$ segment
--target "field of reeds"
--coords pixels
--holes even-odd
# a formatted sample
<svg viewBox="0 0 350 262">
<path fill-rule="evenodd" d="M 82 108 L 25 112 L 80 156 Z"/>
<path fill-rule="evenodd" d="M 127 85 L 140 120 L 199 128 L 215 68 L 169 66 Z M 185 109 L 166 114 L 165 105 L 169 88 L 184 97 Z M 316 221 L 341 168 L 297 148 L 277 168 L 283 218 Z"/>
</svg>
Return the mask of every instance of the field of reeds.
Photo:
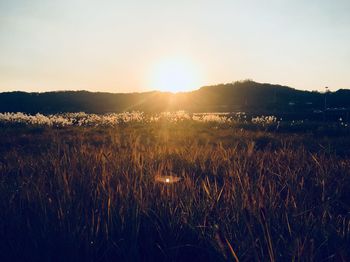
<svg viewBox="0 0 350 262">
<path fill-rule="evenodd" d="M 289 129 L 273 117 L 256 118 L 250 122 L 227 121 L 199 116 L 173 121 L 164 120 L 164 115 L 155 121 L 122 120 L 112 125 L 79 124 L 85 116 L 75 116 L 65 125 L 31 122 L 30 116 L 22 115 L 23 121 L 12 121 L 11 115 L 1 114 L 0 138 L 0 261 L 350 261 L 350 139 L 348 127 L 338 123 L 322 128 L 322 124 L 288 123 Z M 46 116 L 37 116 L 47 122 Z"/>
</svg>

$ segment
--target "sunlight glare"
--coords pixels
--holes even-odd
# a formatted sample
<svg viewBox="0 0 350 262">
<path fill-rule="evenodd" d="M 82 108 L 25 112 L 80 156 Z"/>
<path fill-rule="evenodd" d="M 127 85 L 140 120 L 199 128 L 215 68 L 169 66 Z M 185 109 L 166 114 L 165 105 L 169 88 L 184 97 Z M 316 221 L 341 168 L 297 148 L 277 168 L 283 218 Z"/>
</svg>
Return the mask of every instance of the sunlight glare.
<svg viewBox="0 0 350 262">
<path fill-rule="evenodd" d="M 198 73 L 195 66 L 190 61 L 182 59 L 176 58 L 174 59 L 168 59 L 158 63 L 154 70 L 152 74 L 152 88 L 162 91 L 178 92 L 189 91 L 197 88 L 200 86 Z"/>
</svg>

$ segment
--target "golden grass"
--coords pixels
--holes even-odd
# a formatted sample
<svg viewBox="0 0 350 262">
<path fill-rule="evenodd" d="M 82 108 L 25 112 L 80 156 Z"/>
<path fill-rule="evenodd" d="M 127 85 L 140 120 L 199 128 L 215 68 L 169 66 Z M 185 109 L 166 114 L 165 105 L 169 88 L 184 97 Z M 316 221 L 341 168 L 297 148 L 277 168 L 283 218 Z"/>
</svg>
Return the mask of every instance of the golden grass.
<svg viewBox="0 0 350 262">
<path fill-rule="evenodd" d="M 345 260 L 349 258 L 350 230 L 350 161 L 348 156 L 326 151 L 322 139 L 311 139 L 302 135 L 288 135 L 246 131 L 232 128 L 213 129 L 211 125 L 161 127 L 146 124 L 141 126 L 103 129 L 85 128 L 59 129 L 45 129 L 37 133 L 26 130 L 7 131 L 1 142 L 0 181 L 0 259 L 5 260 L 50 260 L 125 261 L 185 261 L 190 259 L 199 261 L 252 260 L 284 261 L 289 260 Z"/>
</svg>

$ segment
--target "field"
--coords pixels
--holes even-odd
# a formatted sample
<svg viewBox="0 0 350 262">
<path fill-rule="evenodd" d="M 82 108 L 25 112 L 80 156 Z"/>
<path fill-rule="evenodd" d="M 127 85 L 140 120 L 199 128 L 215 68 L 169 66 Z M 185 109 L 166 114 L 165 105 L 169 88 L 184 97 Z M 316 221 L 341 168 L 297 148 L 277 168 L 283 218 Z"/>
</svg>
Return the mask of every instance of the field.
<svg viewBox="0 0 350 262">
<path fill-rule="evenodd" d="M 205 121 L 203 116 L 197 121 L 184 117 L 177 121 L 169 121 L 165 119 L 121 121 L 116 124 L 95 125 L 93 121 L 83 124 L 78 121 L 65 122 L 61 119 L 49 125 L 47 119 L 35 123 L 25 115 L 16 123 L 1 123 L 0 132 L 0 261 L 236 261 L 350 261 L 350 129 L 343 123 L 284 123 L 274 118 L 255 118 L 250 121 L 226 121 L 212 116 Z"/>
</svg>

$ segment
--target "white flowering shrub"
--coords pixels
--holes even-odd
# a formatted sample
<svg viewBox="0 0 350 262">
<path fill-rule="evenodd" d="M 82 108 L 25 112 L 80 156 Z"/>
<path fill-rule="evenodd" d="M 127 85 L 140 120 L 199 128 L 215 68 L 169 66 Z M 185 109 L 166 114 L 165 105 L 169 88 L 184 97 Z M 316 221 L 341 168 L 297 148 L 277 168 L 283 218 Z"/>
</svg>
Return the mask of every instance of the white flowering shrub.
<svg viewBox="0 0 350 262">
<path fill-rule="evenodd" d="M 263 126 L 273 125 L 273 124 L 277 123 L 277 118 L 274 116 L 256 116 L 258 117 L 253 117 L 251 120 L 252 123 Z"/>
<path fill-rule="evenodd" d="M 195 121 L 209 123 L 230 123 L 231 121 L 226 115 L 228 114 L 210 113 L 206 113 L 204 114 L 197 114 L 193 115 L 192 119 Z"/>
<path fill-rule="evenodd" d="M 39 113 L 35 115 L 30 115 L 19 112 L 17 113 L 0 113 L 0 122 L 5 123 L 20 123 L 30 125 L 56 126 L 65 126 L 72 125 L 72 120 L 69 118 L 65 117 L 62 115 L 48 115 L 46 116 Z"/>
<path fill-rule="evenodd" d="M 135 111 L 131 112 L 116 113 L 100 114 L 90 114 L 82 112 L 74 113 L 68 113 L 44 115 L 39 113 L 34 115 L 31 115 L 19 112 L 15 113 L 0 113 L 0 123 L 7 123 L 11 124 L 16 123 L 28 125 L 51 126 L 55 127 L 74 126 L 115 126 L 127 123 L 153 123 L 161 121 L 166 121 L 172 123 L 179 123 L 185 121 L 191 121 L 203 123 L 229 124 L 236 123 L 249 123 L 246 114 L 242 112 L 234 113 L 197 113 L 191 114 L 185 111 L 169 112 L 164 112 L 157 114 L 145 114 L 142 112 Z M 261 126 L 270 126 L 276 124 L 278 125 L 280 121 L 274 116 L 259 116 L 251 118 L 251 123 Z"/>
<path fill-rule="evenodd" d="M 17 123 L 29 125 L 52 126 L 60 127 L 67 126 L 114 126 L 122 123 L 139 122 L 144 122 L 145 117 L 143 113 L 139 112 L 128 112 L 117 114 L 116 113 L 110 114 L 99 115 L 95 114 L 88 114 L 83 112 L 75 113 L 69 113 L 50 115 L 44 115 L 39 113 L 35 115 L 30 115 L 19 112 L 17 113 L 0 113 L 0 123 Z"/>
<path fill-rule="evenodd" d="M 162 113 L 150 116 L 150 122 L 166 121 L 174 123 L 180 122 L 192 119 L 190 115 L 185 111 L 177 111 L 175 112 L 162 112 Z"/>
<path fill-rule="evenodd" d="M 146 123 L 164 121 L 175 123 L 186 121 L 191 121 L 207 123 L 211 122 L 214 123 L 228 123 L 232 120 L 229 118 L 227 113 L 214 113 L 190 114 L 184 111 L 170 112 L 164 112 L 157 114 L 147 116 L 142 112 L 134 112 L 113 113 L 97 115 L 99 114 L 90 114 L 82 112 L 74 113 L 68 113 L 44 115 L 39 113 L 35 115 L 31 115 L 19 112 L 15 113 L 0 113 L 0 123 L 6 123 L 11 124 L 18 123 L 28 125 L 51 126 L 59 127 L 70 126 L 114 126 L 125 123 L 133 123 L 137 122 L 142 123 Z"/>
</svg>

